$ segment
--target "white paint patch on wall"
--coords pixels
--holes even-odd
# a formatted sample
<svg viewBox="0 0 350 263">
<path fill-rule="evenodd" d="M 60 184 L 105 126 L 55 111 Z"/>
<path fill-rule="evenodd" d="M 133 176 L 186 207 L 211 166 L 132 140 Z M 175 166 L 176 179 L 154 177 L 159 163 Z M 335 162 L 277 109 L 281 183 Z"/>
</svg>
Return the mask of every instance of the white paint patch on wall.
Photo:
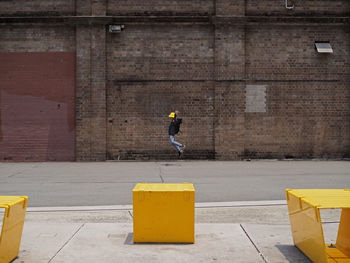
<svg viewBox="0 0 350 263">
<path fill-rule="evenodd" d="M 266 85 L 246 85 L 246 104 L 245 111 L 246 113 L 257 112 L 266 112 Z"/>
</svg>

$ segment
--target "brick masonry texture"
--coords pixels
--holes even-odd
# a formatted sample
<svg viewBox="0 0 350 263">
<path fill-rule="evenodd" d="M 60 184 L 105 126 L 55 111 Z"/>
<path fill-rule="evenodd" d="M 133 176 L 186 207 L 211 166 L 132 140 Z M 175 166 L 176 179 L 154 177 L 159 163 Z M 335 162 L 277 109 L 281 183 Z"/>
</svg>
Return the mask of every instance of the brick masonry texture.
<svg viewBox="0 0 350 263">
<path fill-rule="evenodd" d="M 111 15 L 190 15 L 199 15 L 212 14 L 214 11 L 214 2 L 211 0 L 150 0 L 146 1 L 136 0 L 108 0 L 108 14 Z"/>
<path fill-rule="evenodd" d="M 303 15 L 306 16 L 325 15 L 330 16 L 348 16 L 350 11 L 350 1 L 338 0 L 329 1 L 325 0 L 314 0 L 310 1 L 300 0 L 288 0 L 289 6 L 294 5 L 294 9 L 289 10 L 285 8 L 285 0 L 281 1 L 271 0 L 246 0 L 246 14 L 255 16 L 258 15 L 272 15 L 295 16 L 299 16 Z"/>
<path fill-rule="evenodd" d="M 248 27 L 246 34 L 246 63 L 248 79 L 267 80 L 323 80 L 328 81 L 349 79 L 350 69 L 350 59 L 349 55 L 350 45 L 350 32 L 349 27 L 337 27 L 291 26 L 287 27 L 283 26 L 268 27 L 264 26 L 258 27 Z M 331 55 L 315 53 L 315 41 L 329 41 L 334 51 Z"/>
<path fill-rule="evenodd" d="M 0 26 L 0 51 L 3 52 L 68 52 L 75 51 L 75 27 L 52 26 L 24 25 Z"/>
<path fill-rule="evenodd" d="M 214 154 L 214 142 L 213 138 L 214 132 L 213 120 L 214 108 L 213 83 L 211 82 L 146 82 L 129 83 L 127 82 L 108 82 L 107 106 L 108 110 L 108 157 L 111 159 L 126 158 L 130 159 L 149 158 L 163 158 L 168 159 L 176 156 L 176 149 L 169 145 L 168 127 L 170 122 L 168 117 L 169 113 L 175 110 L 180 110 L 180 114 L 184 122 L 181 129 L 182 133 L 176 136 L 176 140 L 185 144 L 188 150 L 187 155 L 202 159 L 203 158 L 213 158 Z"/>
<path fill-rule="evenodd" d="M 296 82 L 294 83 L 270 83 L 267 92 L 267 112 L 263 114 L 257 113 L 250 113 L 245 115 L 245 155 L 251 155 L 253 159 L 257 157 L 286 158 L 311 158 L 315 156 L 326 158 L 339 158 L 344 157 L 349 150 L 350 133 L 349 126 L 349 98 L 350 96 L 348 84 L 317 82 Z"/>
<path fill-rule="evenodd" d="M 213 49 L 214 41 L 212 28 L 205 25 L 173 25 L 151 26 L 143 24 L 144 25 L 130 25 L 120 34 L 109 34 L 107 48 L 108 80 L 204 80 L 212 80 L 214 69 L 213 60 Z"/>
<path fill-rule="evenodd" d="M 18 0 L 14 1 L 10 0 L 2 0 L 0 3 L 0 16 L 50 16 L 71 15 L 75 15 L 75 0 L 57 0 L 53 1 L 31 0 Z"/>
<path fill-rule="evenodd" d="M 79 161 L 101 161 L 109 159 L 177 159 L 176 149 L 170 145 L 168 135 L 169 113 L 177 109 L 183 118 L 182 133 L 175 139 L 187 145 L 184 158 L 228 160 L 250 158 L 350 158 L 350 32 L 348 24 L 333 22 L 335 18 L 350 16 L 350 0 L 287 0 L 295 9 L 285 9 L 285 1 L 265 0 L 163 0 L 142 1 L 138 0 L 82 0 L 48 1 L 44 3 L 34 0 L 22 1 L 0 1 L 0 51 L 8 54 L 14 52 L 75 52 L 76 59 L 75 76 L 75 120 L 75 159 Z M 10 16 L 43 17 L 41 22 L 2 22 L 1 18 Z M 329 41 L 334 52 L 330 54 L 320 54 L 315 50 L 314 41 Z M 72 22 L 42 22 L 45 17 L 76 16 Z M 108 33 L 108 27 L 110 23 L 126 25 L 121 33 Z M 265 19 L 263 23 L 248 23 L 243 21 L 244 16 Z M 330 19 L 321 24 L 306 22 L 305 17 Z M 253 87 L 263 87 L 264 93 L 255 93 Z M 202 22 L 188 22 L 188 19 L 203 18 Z M 280 17 L 279 23 L 268 22 L 275 17 Z M 91 17 L 84 23 L 80 16 Z M 294 23 L 283 17 L 295 17 Z M 6 95 L 2 99 L 17 100 Z M 161 21 L 159 16 L 166 17 L 167 21 Z M 0 84 L 1 91 L 8 89 Z M 174 18 L 183 16 L 184 21 Z"/>
<path fill-rule="evenodd" d="M 215 1 L 215 11 L 216 15 L 221 16 L 244 16 L 245 14 L 246 5 L 244 0 L 234 0 L 236 1 L 230 0 L 222 0 L 218 1 Z"/>
<path fill-rule="evenodd" d="M 221 26 L 216 27 L 215 34 L 215 80 L 241 80 L 245 79 L 245 35 L 246 35 L 244 26 Z"/>
</svg>

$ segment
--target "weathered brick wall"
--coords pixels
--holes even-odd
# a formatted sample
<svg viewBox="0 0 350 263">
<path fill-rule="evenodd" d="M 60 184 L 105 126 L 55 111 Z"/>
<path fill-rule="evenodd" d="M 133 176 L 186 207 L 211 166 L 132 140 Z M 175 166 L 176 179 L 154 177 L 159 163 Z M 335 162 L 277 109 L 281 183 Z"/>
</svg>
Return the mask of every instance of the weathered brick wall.
<svg viewBox="0 0 350 263">
<path fill-rule="evenodd" d="M 244 26 L 230 26 L 220 25 L 215 28 L 215 79 L 220 81 L 225 80 L 244 80 L 245 76 L 245 30 Z"/>
<path fill-rule="evenodd" d="M 57 0 L 53 1 L 31 0 L 18 0 L 14 1 L 8 0 L 0 1 L 0 16 L 50 16 L 71 15 L 75 15 L 75 0 Z"/>
<path fill-rule="evenodd" d="M 170 120 L 168 116 L 171 111 L 180 110 L 184 122 L 181 128 L 182 133 L 176 136 L 176 141 L 185 144 L 187 148 L 186 155 L 189 158 L 214 158 L 213 123 L 213 84 L 209 82 L 174 82 L 162 81 L 160 82 L 139 82 L 135 83 L 121 82 L 110 82 L 108 85 L 108 139 L 108 158 L 113 159 L 144 159 L 155 158 L 168 159 L 177 158 L 176 149 L 170 145 L 168 131 Z"/>
<path fill-rule="evenodd" d="M 215 139 L 216 158 L 221 159 L 244 158 L 340 158 L 349 157 L 350 141 L 349 113 L 350 109 L 349 103 L 350 93 L 348 84 L 337 82 L 273 82 L 269 83 L 264 82 L 260 84 L 267 86 L 266 112 L 247 112 L 245 103 L 246 99 L 246 86 L 242 84 L 222 83 L 216 87 L 216 99 L 217 123 L 215 131 Z"/>
<path fill-rule="evenodd" d="M 266 15 L 301 16 L 313 16 L 317 15 L 342 16 L 348 16 L 350 12 L 350 2 L 346 0 L 288 0 L 288 5 L 293 6 L 294 4 L 294 9 L 289 9 L 291 10 L 285 8 L 285 0 L 247 0 L 246 7 L 246 14 L 255 16 L 258 15 Z"/>
<path fill-rule="evenodd" d="M 209 80 L 213 78 L 213 39 L 212 28 L 205 25 L 169 25 L 151 26 L 143 24 L 137 25 L 127 25 L 125 29 L 122 33 L 112 34 L 108 34 L 107 54 L 108 72 L 108 80 L 126 80 L 130 81 L 141 80 Z"/>
<path fill-rule="evenodd" d="M 76 152 L 76 158 L 79 160 L 106 160 L 106 67 L 106 54 L 105 56 L 106 31 L 104 26 L 78 26 L 76 32 L 77 65 L 76 88 L 76 120 L 77 132 L 76 139 L 77 143 Z"/>
<path fill-rule="evenodd" d="M 348 25 L 328 20 L 321 25 L 297 19 L 305 17 L 341 17 L 350 15 L 350 0 L 287 0 L 295 9 L 286 10 L 285 1 L 265 0 L 205 0 L 201 1 L 177 0 L 173 1 L 107 0 L 45 1 L 31 1 L 0 1 L 0 16 L 56 16 L 75 15 L 92 17 L 45 24 L 45 19 L 36 25 L 25 22 L 20 25 L 8 23 L 0 26 L 0 51 L 23 52 L 76 51 L 76 160 L 133 159 L 167 159 L 176 157 L 175 149 L 170 145 L 168 136 L 169 112 L 179 109 L 184 120 L 182 127 L 183 134 L 176 138 L 187 145 L 186 158 L 238 159 L 243 158 L 317 158 L 350 157 L 349 89 L 350 67 L 350 31 Z M 334 54 L 318 54 L 314 46 L 314 41 L 330 41 Z M 121 33 L 108 33 L 108 27 L 110 23 L 126 25 Z M 242 16 L 259 16 L 265 19 L 264 23 L 246 23 Z M 173 16 L 186 16 L 187 22 L 171 20 Z M 271 16 L 280 16 L 279 24 L 269 22 Z M 152 16 L 168 16 L 166 23 Z M 294 16 L 294 21 L 283 20 L 285 16 Z M 107 18 L 106 16 L 125 16 L 130 18 Z M 194 18 L 203 22 L 189 23 Z"/>
<path fill-rule="evenodd" d="M 350 58 L 349 54 L 350 48 L 350 32 L 349 27 L 331 27 L 324 26 L 320 27 L 312 26 L 265 26 L 253 27 L 247 29 L 246 51 L 247 75 L 248 79 L 255 80 L 326 80 L 328 81 L 349 79 L 350 69 Z M 315 49 L 314 41 L 329 41 L 334 51 L 334 54 L 319 54 Z"/>
<path fill-rule="evenodd" d="M 190 15 L 199 15 L 212 14 L 214 11 L 214 2 L 210 0 L 150 0 L 146 1 L 140 0 L 108 0 L 108 14 L 111 15 Z"/>
<path fill-rule="evenodd" d="M 266 113 L 245 113 L 245 147 L 244 156 L 254 158 L 336 158 L 348 157 L 350 145 L 349 119 L 349 85 L 337 82 L 332 83 L 326 82 L 279 82 L 277 83 L 269 83 L 267 92 L 268 96 L 267 101 L 267 109 Z"/>
<path fill-rule="evenodd" d="M 183 26 L 174 25 L 150 26 L 141 25 L 127 26 L 121 34 L 109 34 L 107 47 L 108 89 L 107 99 L 108 119 L 108 157 L 114 159 L 119 158 L 169 158 L 176 157 L 176 152 L 170 144 L 168 133 L 169 120 L 168 116 L 171 111 L 179 110 L 184 119 L 183 134 L 176 138 L 188 146 L 187 156 L 194 158 L 213 158 L 214 154 L 213 125 L 214 99 L 214 85 L 212 81 L 207 81 L 213 78 L 213 48 L 212 27 L 191 25 Z"/>
<path fill-rule="evenodd" d="M 224 82 L 216 83 L 215 96 L 215 109 L 216 113 L 215 130 L 215 143 L 216 159 L 237 159 L 241 158 L 245 148 L 245 84 L 242 82 Z"/>
<path fill-rule="evenodd" d="M 215 5 L 215 9 L 217 17 L 218 16 L 244 16 L 245 14 L 245 0 L 216 0 L 218 1 L 214 1 Z"/>
<path fill-rule="evenodd" d="M 76 86 L 76 125 L 77 129 L 76 140 L 76 159 L 82 161 L 101 161 L 106 160 L 106 127 L 107 123 L 106 114 L 106 41 L 106 26 L 103 24 L 86 25 L 80 24 L 76 26 L 76 49 L 77 63 Z M 95 0 L 76 0 L 76 13 L 80 16 L 104 16 L 106 13 L 106 0 L 97 1 Z"/>
<path fill-rule="evenodd" d="M 245 31 L 238 29 L 225 30 L 232 34 L 240 32 L 245 39 L 241 48 L 241 53 L 245 52 L 245 72 L 239 67 L 234 67 L 230 70 L 223 70 L 218 76 L 225 74 L 230 77 L 232 82 L 222 82 L 216 86 L 216 107 L 217 117 L 215 133 L 215 140 L 216 157 L 224 159 L 241 158 L 315 158 L 349 157 L 350 142 L 349 103 L 349 65 L 350 37 L 348 27 L 335 27 L 287 26 L 268 25 L 264 26 L 248 26 Z M 320 54 L 315 50 L 314 42 L 319 40 L 330 41 L 334 54 Z M 264 88 L 266 96 L 262 97 L 257 93 L 248 92 L 249 87 Z M 220 63 L 220 56 L 216 56 L 216 68 Z M 242 83 L 234 76 L 240 74 Z M 238 44 L 241 39 L 236 37 Z M 253 101 L 253 106 L 247 105 Z M 230 45 L 232 51 L 234 45 Z M 231 53 L 226 49 L 227 54 Z"/>
<path fill-rule="evenodd" d="M 68 52 L 75 51 L 75 28 L 73 27 L 54 26 L 22 25 L 0 26 L 0 51 L 5 52 L 58 52 L 63 51 Z"/>
</svg>

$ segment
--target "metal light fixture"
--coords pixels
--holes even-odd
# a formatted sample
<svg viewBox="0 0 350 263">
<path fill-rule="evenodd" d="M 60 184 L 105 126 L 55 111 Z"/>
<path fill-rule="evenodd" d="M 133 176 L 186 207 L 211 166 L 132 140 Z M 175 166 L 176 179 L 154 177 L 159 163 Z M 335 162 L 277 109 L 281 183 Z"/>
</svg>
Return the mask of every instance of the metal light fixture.
<svg viewBox="0 0 350 263">
<path fill-rule="evenodd" d="M 315 42 L 315 47 L 318 53 L 333 53 L 333 50 L 331 44 L 328 42 Z"/>
<path fill-rule="evenodd" d="M 109 32 L 112 33 L 119 33 L 124 29 L 124 25 L 109 25 Z"/>
</svg>

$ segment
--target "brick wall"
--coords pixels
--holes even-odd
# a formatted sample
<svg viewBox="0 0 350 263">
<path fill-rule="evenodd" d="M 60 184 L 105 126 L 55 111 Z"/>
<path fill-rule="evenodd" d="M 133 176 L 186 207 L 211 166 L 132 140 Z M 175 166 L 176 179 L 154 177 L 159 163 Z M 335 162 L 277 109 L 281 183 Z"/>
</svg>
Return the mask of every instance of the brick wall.
<svg viewBox="0 0 350 263">
<path fill-rule="evenodd" d="M 160 81 L 162 82 L 139 82 L 135 83 L 121 82 L 112 82 L 108 84 L 108 143 L 108 158 L 113 159 L 143 159 L 156 158 L 171 159 L 177 157 L 176 149 L 171 146 L 169 141 L 168 130 L 170 120 L 168 116 L 170 112 L 176 109 L 180 111 L 184 123 L 181 128 L 182 133 L 176 137 L 176 140 L 185 144 L 188 150 L 185 155 L 189 158 L 213 158 L 214 154 L 213 127 L 213 84 L 210 82 L 177 82 Z"/>
<path fill-rule="evenodd" d="M 108 14 L 111 15 L 199 15 L 212 14 L 214 11 L 214 2 L 211 0 L 152 0 L 145 1 L 141 0 L 109 0 L 108 3 Z"/>
<path fill-rule="evenodd" d="M 77 141 L 76 155 L 78 160 L 106 160 L 106 57 L 105 52 L 106 35 L 105 26 L 78 26 L 76 32 L 77 67 L 76 84 L 76 111 L 77 117 L 76 121 L 77 129 L 76 141 Z"/>
<path fill-rule="evenodd" d="M 350 69 L 350 58 L 349 54 L 350 46 L 350 32 L 349 27 L 342 27 L 288 26 L 261 26 L 257 27 L 248 27 L 247 31 L 246 52 L 247 74 L 249 79 L 256 80 L 325 80 L 325 81 L 349 79 Z M 320 54 L 315 51 L 315 41 L 329 41 L 334 51 L 334 54 Z"/>
<path fill-rule="evenodd" d="M 244 153 L 245 147 L 245 84 L 241 82 L 226 82 L 221 82 L 216 85 L 215 94 L 215 109 L 216 113 L 215 132 L 215 144 L 216 158 L 226 160 L 243 158 L 242 153 Z"/>
<path fill-rule="evenodd" d="M 318 16 L 322 15 L 331 16 L 348 16 L 350 12 L 350 2 L 346 0 L 307 0 L 309 1 L 301 0 L 288 0 L 288 5 L 293 6 L 294 4 L 294 9 L 285 9 L 285 0 L 246 0 L 246 14 L 255 16 L 258 15 L 300 16 Z"/>
<path fill-rule="evenodd" d="M 245 4 L 245 0 L 221 0 L 219 1 L 215 1 L 215 7 L 216 15 L 221 16 L 244 16 L 245 14 L 245 8 L 246 8 Z"/>
<path fill-rule="evenodd" d="M 108 34 L 107 54 L 108 74 L 108 80 L 130 80 L 128 81 L 143 80 L 209 80 L 213 78 L 213 39 L 212 28 L 206 25 L 202 26 L 188 25 L 170 25 L 152 26 L 141 24 L 137 25 L 127 25 L 124 31 L 119 34 Z"/>
<path fill-rule="evenodd" d="M 215 79 L 220 81 L 227 80 L 245 80 L 245 26 L 229 26 L 221 25 L 216 27 L 215 32 Z"/>
<path fill-rule="evenodd" d="M 0 16 L 50 16 L 71 15 L 75 15 L 75 0 L 58 0 L 52 1 L 30 0 L 20 0 L 12 1 L 8 0 L 0 1 Z"/>
<path fill-rule="evenodd" d="M 125 1 L 105 0 L 47 1 L 39 6 L 36 0 L 18 2 L 12 1 L 0 1 L 0 51 L 11 52 L 76 52 L 76 160 L 134 159 L 163 159 L 176 158 L 175 149 L 170 145 L 168 136 L 169 112 L 180 109 L 184 122 L 182 126 L 183 133 L 176 138 L 187 145 L 185 158 L 212 158 L 221 159 L 262 158 L 331 158 L 350 157 L 349 87 L 350 71 L 350 33 L 348 24 L 350 11 L 350 2 L 346 0 L 288 0 L 289 5 L 294 5 L 294 9 L 285 9 L 285 0 L 225 0 Z M 314 41 L 329 41 L 334 52 L 330 54 L 320 54 L 315 50 Z M 126 25 L 121 33 L 108 33 L 109 24 Z M 4 16 L 25 16 L 38 21 L 19 19 L 15 23 Z M 58 20 L 60 16 L 82 16 Z"/>
<path fill-rule="evenodd" d="M 3 52 L 70 52 L 75 51 L 75 28 L 73 27 L 33 25 L 8 25 L 0 27 L 0 51 Z"/>
<path fill-rule="evenodd" d="M 113 159 L 120 158 L 171 158 L 176 157 L 176 150 L 170 146 L 168 134 L 169 118 L 167 117 L 171 111 L 179 110 L 184 119 L 183 133 L 178 140 L 188 145 L 186 155 L 193 158 L 213 158 L 214 154 L 213 125 L 214 97 L 214 83 L 210 81 L 213 77 L 213 47 L 212 28 L 198 25 L 181 26 L 177 25 L 165 25 L 149 27 L 148 25 L 140 24 L 133 26 L 127 26 L 121 34 L 109 34 L 107 48 L 108 88 L 107 102 L 108 116 L 108 156 Z"/>
<path fill-rule="evenodd" d="M 268 96 L 267 109 L 267 113 L 245 113 L 245 150 L 244 155 L 256 158 L 311 158 L 315 157 L 328 158 L 339 158 L 346 157 L 349 149 L 349 141 L 350 137 L 349 128 L 349 88 L 347 84 L 339 83 L 315 82 L 303 82 L 287 83 L 280 82 L 276 83 L 269 83 L 267 92 Z"/>
</svg>

